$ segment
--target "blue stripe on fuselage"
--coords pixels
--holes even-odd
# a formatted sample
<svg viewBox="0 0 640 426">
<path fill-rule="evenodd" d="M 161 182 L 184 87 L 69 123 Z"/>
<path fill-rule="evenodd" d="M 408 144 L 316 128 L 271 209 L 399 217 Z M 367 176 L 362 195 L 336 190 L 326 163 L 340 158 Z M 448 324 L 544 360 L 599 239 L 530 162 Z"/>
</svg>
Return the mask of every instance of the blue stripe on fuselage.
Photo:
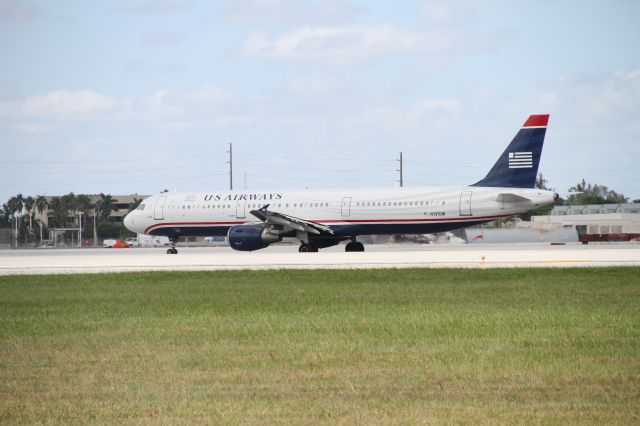
<svg viewBox="0 0 640 426">
<path fill-rule="evenodd" d="M 339 238 L 357 235 L 409 234 L 423 234 L 444 232 L 476 225 L 488 222 L 495 219 L 485 219 L 487 220 L 441 222 L 417 223 L 403 223 L 357 224 L 329 225 L 334 232 L 335 237 Z M 155 236 L 168 236 L 177 235 L 186 237 L 201 236 L 226 236 L 231 226 L 225 225 L 215 225 L 211 226 L 169 226 L 165 227 L 159 226 L 148 233 Z M 313 234 L 308 236 L 313 239 Z"/>
</svg>

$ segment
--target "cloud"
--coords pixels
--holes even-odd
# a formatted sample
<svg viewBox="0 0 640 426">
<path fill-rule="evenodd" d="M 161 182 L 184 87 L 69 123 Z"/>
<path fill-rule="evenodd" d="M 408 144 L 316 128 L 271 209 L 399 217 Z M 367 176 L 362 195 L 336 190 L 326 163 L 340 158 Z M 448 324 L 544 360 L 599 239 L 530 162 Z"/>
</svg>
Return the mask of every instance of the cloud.
<svg viewBox="0 0 640 426">
<path fill-rule="evenodd" d="M 10 122 L 15 132 L 31 134 L 47 132 L 53 128 L 52 124 L 135 122 L 148 122 L 157 123 L 162 126 L 167 126 L 175 122 L 184 127 L 190 123 L 199 126 L 208 123 L 222 123 L 228 120 L 229 112 L 225 109 L 231 105 L 231 96 L 223 90 L 212 85 L 205 85 L 192 91 L 180 92 L 161 90 L 146 98 L 138 100 L 118 99 L 89 90 L 75 91 L 57 90 L 16 100 L 0 101 L 0 121 Z"/>
<path fill-rule="evenodd" d="M 425 0 L 420 7 L 420 15 L 427 24 L 439 26 L 452 26 L 467 25 L 473 20 L 473 16 L 468 6 L 463 8 L 459 6 L 460 1 L 450 0 L 446 1 L 438 0 Z"/>
<path fill-rule="evenodd" d="M 445 30 L 417 31 L 395 27 L 390 25 L 353 25 L 349 26 L 327 26 L 302 28 L 277 37 L 270 37 L 260 32 L 249 33 L 240 49 L 242 57 L 314 62 L 335 65 L 348 65 L 359 64 L 385 57 L 455 53 L 472 54 L 496 49 L 511 35 L 511 31 L 497 31 L 472 34 L 461 31 Z"/>
<path fill-rule="evenodd" d="M 176 45 L 182 42 L 185 38 L 185 34 L 166 29 L 164 29 L 146 33 L 142 36 L 142 41 L 144 45 L 150 46 L 159 47 Z"/>
<path fill-rule="evenodd" d="M 258 58 L 310 61 L 341 65 L 362 63 L 372 59 L 387 56 L 398 56 L 408 54 L 442 52 L 450 50 L 454 47 L 455 42 L 450 33 L 435 31 L 423 33 L 402 29 L 387 25 L 363 26 L 354 26 L 303 28 L 273 39 L 261 33 L 252 33 L 248 35 L 242 47 L 242 54 L 247 57 Z"/>
<path fill-rule="evenodd" d="M 625 126 L 630 123 L 637 123 L 640 109 L 640 69 L 625 69 L 597 75 L 577 75 L 565 76 L 546 84 L 546 87 L 539 91 L 530 102 L 544 109 L 567 116 L 571 116 L 586 126 L 598 126 L 602 121 L 616 126 Z"/>
<path fill-rule="evenodd" d="M 40 8 L 35 6 L 27 5 L 17 0 L 0 0 L 0 18 L 23 20 L 30 20 L 44 15 L 46 13 Z"/>
<path fill-rule="evenodd" d="M 74 92 L 66 90 L 56 90 L 45 94 L 27 97 L 23 99 L 0 102 L 0 119 L 16 119 L 39 120 L 58 122 L 82 121 L 99 120 L 103 117 L 110 117 L 127 109 L 126 103 L 98 93 L 88 90 Z"/>
<path fill-rule="evenodd" d="M 329 93 L 336 87 L 336 81 L 330 78 L 320 75 L 315 74 L 308 76 L 300 76 L 292 79 L 285 85 L 285 91 L 290 94 L 310 95 L 308 94 L 323 95 Z"/>
<path fill-rule="evenodd" d="M 226 22 L 234 24 L 242 24 L 255 26 L 264 25 L 305 25 L 334 24 L 348 21 L 365 12 L 365 7 L 354 5 L 346 1 L 336 0 L 317 2 L 306 0 L 234 0 L 221 12 L 221 19 Z"/>
<path fill-rule="evenodd" d="M 135 3 L 131 2 L 126 2 L 123 4 L 115 7 L 116 10 L 126 13 L 146 14 L 153 13 L 171 13 L 183 11 L 187 9 L 191 6 L 191 0 L 147 0 Z"/>
<path fill-rule="evenodd" d="M 451 117 L 461 109 L 462 103 L 458 100 L 454 98 L 429 98 L 416 101 L 403 105 L 383 105 L 373 106 L 363 113 L 354 116 L 348 119 L 349 123 L 361 125 L 372 125 L 381 126 L 386 129 L 397 130 L 409 130 L 417 128 L 426 127 L 433 129 L 442 127 L 449 123 Z"/>
</svg>

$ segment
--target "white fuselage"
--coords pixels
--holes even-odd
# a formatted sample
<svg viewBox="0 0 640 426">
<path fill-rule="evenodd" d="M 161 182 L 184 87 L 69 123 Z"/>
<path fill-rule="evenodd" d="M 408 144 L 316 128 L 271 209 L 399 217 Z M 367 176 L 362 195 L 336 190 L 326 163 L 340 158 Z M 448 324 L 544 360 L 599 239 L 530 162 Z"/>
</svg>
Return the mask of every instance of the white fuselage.
<svg viewBox="0 0 640 426">
<path fill-rule="evenodd" d="M 312 190 L 296 191 L 228 191 L 173 193 L 164 193 L 149 197 L 125 218 L 125 226 L 135 232 L 153 235 L 208 236 L 225 235 L 231 226 L 257 222 L 257 218 L 250 213 L 267 205 L 269 210 L 325 225 L 331 228 L 337 236 L 351 236 L 369 234 L 425 233 L 440 232 L 469 226 L 521 213 L 553 202 L 555 194 L 550 191 L 535 189 L 484 187 L 469 186 L 465 187 L 436 187 L 385 189 L 348 189 L 317 191 Z"/>
</svg>

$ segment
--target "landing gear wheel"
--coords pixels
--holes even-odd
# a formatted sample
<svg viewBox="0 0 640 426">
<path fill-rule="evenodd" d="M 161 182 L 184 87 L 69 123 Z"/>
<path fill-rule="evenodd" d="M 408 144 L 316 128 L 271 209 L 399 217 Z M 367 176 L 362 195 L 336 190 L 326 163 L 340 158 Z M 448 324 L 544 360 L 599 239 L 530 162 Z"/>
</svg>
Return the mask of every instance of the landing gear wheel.
<svg viewBox="0 0 640 426">
<path fill-rule="evenodd" d="M 169 239 L 171 243 L 171 248 L 167 249 L 167 254 L 177 254 L 178 252 L 175 246 L 177 243 L 179 239 L 179 237 L 174 235 L 172 236 L 170 236 Z"/>
<path fill-rule="evenodd" d="M 364 252 L 364 246 L 361 242 L 353 241 L 348 243 L 345 247 L 345 251 L 348 252 Z"/>
<path fill-rule="evenodd" d="M 318 252 L 318 248 L 311 244 L 303 243 L 302 243 L 299 248 L 299 252 Z"/>
</svg>

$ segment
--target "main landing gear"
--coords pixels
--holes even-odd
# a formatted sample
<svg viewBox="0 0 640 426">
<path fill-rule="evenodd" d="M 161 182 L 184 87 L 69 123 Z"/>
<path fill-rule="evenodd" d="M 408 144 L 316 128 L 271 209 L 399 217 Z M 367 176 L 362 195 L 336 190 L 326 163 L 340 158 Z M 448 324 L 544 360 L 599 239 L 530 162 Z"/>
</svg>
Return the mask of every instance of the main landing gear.
<svg viewBox="0 0 640 426">
<path fill-rule="evenodd" d="M 348 252 L 364 252 L 364 246 L 361 242 L 355 241 L 355 239 L 345 245 L 345 251 Z"/>
<path fill-rule="evenodd" d="M 354 239 L 345 246 L 345 252 L 364 252 L 364 245 L 356 240 Z M 310 252 L 318 252 L 318 246 L 312 243 L 301 243 L 299 248 L 299 252 L 303 253 Z M 327 245 L 321 245 L 321 247 L 327 247 Z"/>
<path fill-rule="evenodd" d="M 302 243 L 299 248 L 299 252 L 318 252 L 318 248 L 315 245 L 307 243 Z"/>
<path fill-rule="evenodd" d="M 175 246 L 179 239 L 179 237 L 175 236 L 170 236 L 169 238 L 171 242 L 171 248 L 167 249 L 167 254 L 177 254 L 178 252 Z"/>
</svg>

